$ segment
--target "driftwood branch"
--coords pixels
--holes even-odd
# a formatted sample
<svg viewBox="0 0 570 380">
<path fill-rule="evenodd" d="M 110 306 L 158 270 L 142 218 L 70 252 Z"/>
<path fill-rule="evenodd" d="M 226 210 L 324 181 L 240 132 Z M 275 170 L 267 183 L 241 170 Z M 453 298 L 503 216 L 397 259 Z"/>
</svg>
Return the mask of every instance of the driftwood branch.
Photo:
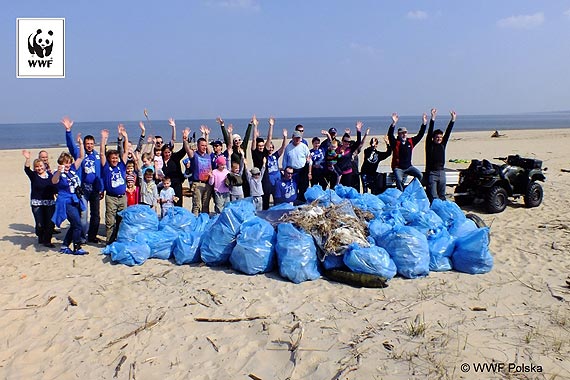
<svg viewBox="0 0 570 380">
<path fill-rule="evenodd" d="M 147 322 L 143 325 L 134 330 L 129 333 L 122 336 L 108 343 L 103 349 L 104 349 L 108 348 L 117 343 L 121 341 L 139 333 L 145 330 L 147 330 L 153 327 L 157 324 L 162 320 L 166 313 L 167 312 L 163 312 L 159 317 L 153 320 Z"/>
<path fill-rule="evenodd" d="M 234 323 L 232 322 L 250 321 L 260 319 L 264 319 L 269 318 L 266 316 L 251 316 L 253 317 L 249 317 L 227 318 L 216 318 L 198 317 L 194 318 L 195 321 L 200 322 L 227 322 Z"/>
</svg>

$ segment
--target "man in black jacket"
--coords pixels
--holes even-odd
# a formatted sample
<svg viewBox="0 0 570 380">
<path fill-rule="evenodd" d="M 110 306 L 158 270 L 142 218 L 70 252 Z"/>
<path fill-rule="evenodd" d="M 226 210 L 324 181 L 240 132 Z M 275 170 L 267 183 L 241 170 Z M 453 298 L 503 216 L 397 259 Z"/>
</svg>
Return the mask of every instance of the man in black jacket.
<svg viewBox="0 0 570 380">
<path fill-rule="evenodd" d="M 445 168 L 445 150 L 456 119 L 456 114 L 454 110 L 450 111 L 451 117 L 450 121 L 446 129 L 445 134 L 441 129 L 433 130 L 437 113 L 437 108 L 431 109 L 431 116 L 429 128 L 427 134 L 425 146 L 427 183 L 426 192 L 430 202 L 437 198 L 445 200 L 446 179 Z"/>
</svg>

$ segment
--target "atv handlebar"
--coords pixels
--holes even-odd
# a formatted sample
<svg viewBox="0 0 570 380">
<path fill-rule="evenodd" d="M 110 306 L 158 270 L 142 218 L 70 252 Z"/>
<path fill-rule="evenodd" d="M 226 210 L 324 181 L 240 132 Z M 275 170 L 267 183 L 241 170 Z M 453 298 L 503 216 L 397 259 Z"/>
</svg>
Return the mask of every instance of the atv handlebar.
<svg viewBox="0 0 570 380">
<path fill-rule="evenodd" d="M 509 159 L 506 157 L 495 157 L 492 159 L 499 160 L 500 160 L 505 162 Z"/>
</svg>

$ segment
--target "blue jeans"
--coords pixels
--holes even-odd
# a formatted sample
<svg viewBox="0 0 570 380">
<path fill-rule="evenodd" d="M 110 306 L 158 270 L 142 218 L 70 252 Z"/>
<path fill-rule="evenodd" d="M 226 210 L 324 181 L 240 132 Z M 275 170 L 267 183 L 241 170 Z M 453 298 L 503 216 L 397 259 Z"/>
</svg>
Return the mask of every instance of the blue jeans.
<svg viewBox="0 0 570 380">
<path fill-rule="evenodd" d="M 68 203 L 66 206 L 66 215 L 69 222 L 70 226 L 64 238 L 63 242 L 63 246 L 68 247 L 72 242 L 76 245 L 80 245 L 81 241 L 82 228 L 81 221 L 81 211 L 79 203 Z"/>
<path fill-rule="evenodd" d="M 396 181 L 396 185 L 399 190 L 404 191 L 403 180 L 404 175 L 411 175 L 421 181 L 422 177 L 422 174 L 420 170 L 413 166 L 411 166 L 404 170 L 399 168 L 397 168 L 393 169 L 393 173 Z"/>
<path fill-rule="evenodd" d="M 435 199 L 445 200 L 446 181 L 446 177 L 445 170 L 437 170 L 428 172 L 427 185 L 426 191 L 428 198 L 431 202 Z"/>
<path fill-rule="evenodd" d="M 92 185 L 84 185 L 84 195 L 80 198 L 85 207 L 85 212 L 81 213 L 82 236 L 83 237 L 89 240 L 93 240 L 97 237 L 100 221 L 100 204 L 99 191 L 92 191 Z M 87 210 L 89 210 L 89 220 L 88 218 L 88 214 Z"/>
</svg>

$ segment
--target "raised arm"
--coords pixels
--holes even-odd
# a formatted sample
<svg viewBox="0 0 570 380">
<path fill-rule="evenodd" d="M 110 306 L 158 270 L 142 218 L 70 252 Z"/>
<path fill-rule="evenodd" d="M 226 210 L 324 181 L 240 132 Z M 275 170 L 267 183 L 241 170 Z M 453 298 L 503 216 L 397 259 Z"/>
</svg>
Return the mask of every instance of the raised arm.
<svg viewBox="0 0 570 380">
<path fill-rule="evenodd" d="M 392 113 L 392 114 L 391 118 L 392 122 L 390 125 L 387 133 L 390 145 L 394 147 L 396 140 L 394 136 L 394 130 L 397 123 L 399 119 L 399 117 L 397 113 Z"/>
<path fill-rule="evenodd" d="M 437 109 L 433 108 L 431 110 L 431 116 L 429 125 L 426 137 L 426 145 L 427 145 L 431 144 L 433 136 L 433 132 L 435 123 L 435 121 L 437 114 Z"/>
<path fill-rule="evenodd" d="M 281 146 L 278 151 L 278 153 L 280 157 L 282 156 L 286 146 L 287 146 L 287 136 L 288 134 L 287 129 L 283 129 L 282 133 L 283 133 L 282 145 Z"/>
<path fill-rule="evenodd" d="M 142 150 L 143 145 L 145 141 L 145 127 L 143 122 L 141 120 L 139 123 L 140 130 L 141 128 L 141 133 L 136 147 L 135 152 L 141 152 Z"/>
<path fill-rule="evenodd" d="M 216 121 L 220 126 L 222 132 L 224 143 L 225 141 L 226 146 L 230 146 L 231 144 L 231 132 L 227 131 L 225 126 L 224 121 L 219 115 L 216 119 Z"/>
<path fill-rule="evenodd" d="M 79 157 L 76 158 L 74 164 L 76 170 L 80 168 L 82 162 L 85 154 L 84 149 L 79 149 Z M 80 148 L 83 144 L 82 138 L 80 133 L 78 133 L 77 136 L 77 143 Z"/>
<path fill-rule="evenodd" d="M 73 142 L 72 130 L 73 122 L 68 116 L 64 116 L 61 121 L 61 123 L 65 128 L 66 133 L 65 134 L 66 140 L 66 144 L 69 152 L 75 160 L 78 157 L 79 153 L 78 151 L 81 150 L 81 146 L 77 147 L 74 141 Z"/>
<path fill-rule="evenodd" d="M 185 128 L 183 131 L 182 138 L 183 136 L 183 145 L 185 152 L 186 150 L 187 155 L 189 158 L 193 158 L 194 154 L 194 150 L 192 150 L 190 144 L 188 140 L 190 134 L 190 130 L 189 128 Z"/>
<path fill-rule="evenodd" d="M 101 132 L 101 137 L 100 154 L 101 166 L 103 167 L 106 163 L 106 153 L 105 149 L 108 139 L 109 135 L 109 131 L 105 129 L 104 128 Z"/>
<path fill-rule="evenodd" d="M 120 134 L 123 138 L 123 153 L 122 151 L 121 158 L 122 162 L 126 164 L 128 160 L 128 149 L 127 151 L 128 136 L 125 128 L 123 124 L 119 124 L 119 132 Z"/>
<path fill-rule="evenodd" d="M 174 149 L 174 145 L 176 140 L 176 126 L 175 122 L 173 118 L 169 118 L 168 122 L 171 127 L 172 132 L 171 135 L 171 141 L 170 143 L 171 149 Z"/>
<path fill-rule="evenodd" d="M 420 127 L 420 129 L 417 135 L 412 138 L 412 139 L 414 146 L 418 144 L 420 142 L 424 135 L 426 130 L 427 120 L 428 118 L 426 113 L 423 113 L 422 118 L 422 123 Z"/>
<path fill-rule="evenodd" d="M 257 140 L 258 136 L 259 138 L 258 122 L 255 122 L 253 128 L 253 140 L 250 148 L 252 152 L 256 150 Z M 257 119 L 254 120 L 258 121 L 257 120 Z M 254 117 L 255 118 L 255 114 Z"/>
<path fill-rule="evenodd" d="M 267 142 L 270 142 L 272 139 L 274 126 L 275 122 L 275 118 L 272 116 L 270 116 L 269 121 L 269 126 L 267 138 Z"/>
<path fill-rule="evenodd" d="M 452 131 L 456 118 L 456 112 L 453 110 L 451 110 L 450 113 L 451 117 L 442 140 L 442 144 L 446 145 L 445 144 L 447 143 Z"/>
<path fill-rule="evenodd" d="M 205 125 L 201 125 L 200 128 L 201 134 L 202 132 L 202 137 L 205 138 L 205 139 L 207 143 L 207 153 L 211 153 L 212 151 L 212 147 L 209 142 L 210 129 Z"/>
</svg>

